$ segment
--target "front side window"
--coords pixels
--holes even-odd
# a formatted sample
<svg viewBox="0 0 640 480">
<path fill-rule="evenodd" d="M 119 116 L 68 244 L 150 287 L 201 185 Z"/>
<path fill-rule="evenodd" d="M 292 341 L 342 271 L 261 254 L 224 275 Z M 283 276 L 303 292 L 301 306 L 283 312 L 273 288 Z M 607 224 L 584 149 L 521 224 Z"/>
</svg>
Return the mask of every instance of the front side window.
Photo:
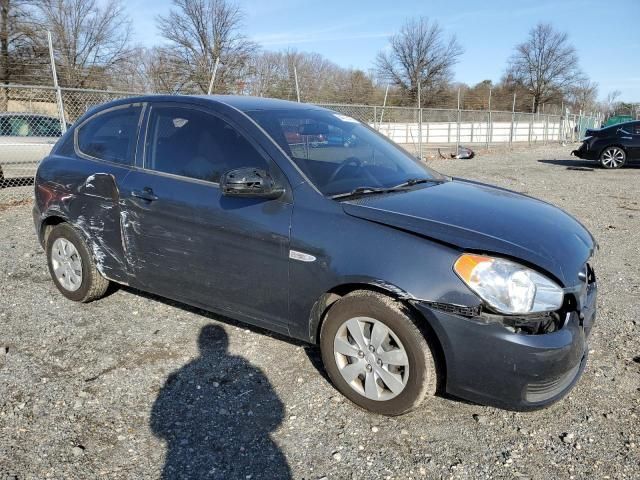
<svg viewBox="0 0 640 480">
<path fill-rule="evenodd" d="M 267 170 L 267 163 L 263 157 L 242 134 L 230 124 L 218 117 L 200 110 L 176 106 L 154 106 L 151 111 L 147 136 L 145 167 L 157 171 L 212 182 L 218 182 L 222 174 L 229 170 L 244 167 L 255 167 Z"/>
<path fill-rule="evenodd" d="M 282 109 L 280 110 L 259 110 L 247 112 L 281 147 L 319 190 L 327 196 L 339 195 L 361 187 L 380 189 L 390 188 L 414 179 L 441 180 L 442 176 L 428 168 L 418 160 L 369 127 L 350 117 L 329 111 L 317 109 Z"/>
<path fill-rule="evenodd" d="M 135 147 L 137 136 L 138 123 L 142 108 L 138 105 L 129 105 L 122 107 L 118 107 L 98 114 L 79 127 L 77 131 L 77 145 L 80 153 L 95 158 L 121 164 L 131 164 Z"/>
</svg>

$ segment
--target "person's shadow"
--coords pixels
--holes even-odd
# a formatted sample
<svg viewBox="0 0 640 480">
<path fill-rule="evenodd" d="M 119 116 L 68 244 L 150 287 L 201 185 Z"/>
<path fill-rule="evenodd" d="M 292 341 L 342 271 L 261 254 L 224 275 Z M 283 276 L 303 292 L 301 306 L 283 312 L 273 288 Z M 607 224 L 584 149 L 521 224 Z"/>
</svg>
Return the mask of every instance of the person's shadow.
<svg viewBox="0 0 640 480">
<path fill-rule="evenodd" d="M 153 433 L 167 442 L 167 453 L 162 479 L 291 479 L 291 472 L 283 454 L 270 437 L 270 433 L 276 429 L 283 419 L 284 407 L 264 374 L 243 358 L 227 354 L 228 338 L 223 328 L 213 325 L 202 327 L 199 337 L 200 356 L 170 375 L 153 405 L 150 422 Z"/>
</svg>

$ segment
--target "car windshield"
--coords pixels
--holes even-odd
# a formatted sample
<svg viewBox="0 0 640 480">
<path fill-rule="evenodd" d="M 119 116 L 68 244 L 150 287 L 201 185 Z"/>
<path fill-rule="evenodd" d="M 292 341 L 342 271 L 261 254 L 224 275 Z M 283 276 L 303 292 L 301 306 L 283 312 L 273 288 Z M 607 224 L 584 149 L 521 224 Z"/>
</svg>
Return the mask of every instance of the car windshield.
<svg viewBox="0 0 640 480">
<path fill-rule="evenodd" d="M 440 181 L 444 178 L 399 147 L 368 126 L 350 117 L 326 110 L 316 109 L 273 109 L 247 112 L 282 148 L 316 187 L 326 196 L 338 196 L 342 194 L 376 192 L 399 186 L 407 187 L 421 182 Z"/>
</svg>

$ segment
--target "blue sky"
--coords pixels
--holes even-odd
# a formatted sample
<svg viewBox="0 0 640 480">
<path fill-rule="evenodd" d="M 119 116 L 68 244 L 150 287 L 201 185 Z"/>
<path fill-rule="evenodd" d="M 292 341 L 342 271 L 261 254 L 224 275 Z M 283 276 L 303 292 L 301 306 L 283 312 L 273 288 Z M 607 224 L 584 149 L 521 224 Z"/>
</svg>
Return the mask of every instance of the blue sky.
<svg viewBox="0 0 640 480">
<path fill-rule="evenodd" d="M 377 53 L 386 47 L 389 36 L 396 32 L 406 18 L 423 15 L 438 21 L 447 33 L 455 33 L 465 52 L 455 70 L 455 80 L 471 84 L 487 79 L 499 80 L 514 46 L 525 39 L 530 28 L 540 21 L 552 23 L 555 27 L 568 33 L 579 54 L 582 69 L 598 84 L 600 97 L 615 89 L 622 91 L 621 100 L 640 101 L 640 0 L 486 0 L 482 1 L 466 0 L 340 0 L 237 0 L 246 12 L 245 33 L 266 49 L 277 50 L 291 47 L 301 51 L 316 51 L 341 66 L 370 69 Z M 146 46 L 162 43 L 155 26 L 155 16 L 168 12 L 172 0 L 128 0 L 125 5 L 133 21 L 137 41 Z"/>
</svg>

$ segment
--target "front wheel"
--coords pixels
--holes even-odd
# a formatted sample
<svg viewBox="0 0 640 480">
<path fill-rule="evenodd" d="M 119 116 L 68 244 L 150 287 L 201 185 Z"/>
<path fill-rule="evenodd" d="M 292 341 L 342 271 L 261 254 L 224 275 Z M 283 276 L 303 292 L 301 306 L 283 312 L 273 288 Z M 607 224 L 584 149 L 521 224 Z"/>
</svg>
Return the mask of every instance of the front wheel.
<svg viewBox="0 0 640 480">
<path fill-rule="evenodd" d="M 605 168 L 610 169 L 614 169 L 622 167 L 625 163 L 626 159 L 626 155 L 625 151 L 621 148 L 616 146 L 612 146 L 604 149 L 601 155 L 600 160 L 600 164 Z"/>
<path fill-rule="evenodd" d="M 416 408 L 426 395 L 435 395 L 438 378 L 433 352 L 424 334 L 418 327 L 411 315 L 402 304 L 375 292 L 362 291 L 350 294 L 342 298 L 331 307 L 321 329 L 320 343 L 323 362 L 330 378 L 339 391 L 357 405 L 372 412 L 391 416 L 404 414 Z"/>
<path fill-rule="evenodd" d="M 95 262 L 84 240 L 69 224 L 63 223 L 53 227 L 47 238 L 46 249 L 49 272 L 58 290 L 68 299 L 80 302 L 89 302 L 103 296 L 106 292 L 110 282 L 103 277 L 97 269 Z"/>
</svg>

